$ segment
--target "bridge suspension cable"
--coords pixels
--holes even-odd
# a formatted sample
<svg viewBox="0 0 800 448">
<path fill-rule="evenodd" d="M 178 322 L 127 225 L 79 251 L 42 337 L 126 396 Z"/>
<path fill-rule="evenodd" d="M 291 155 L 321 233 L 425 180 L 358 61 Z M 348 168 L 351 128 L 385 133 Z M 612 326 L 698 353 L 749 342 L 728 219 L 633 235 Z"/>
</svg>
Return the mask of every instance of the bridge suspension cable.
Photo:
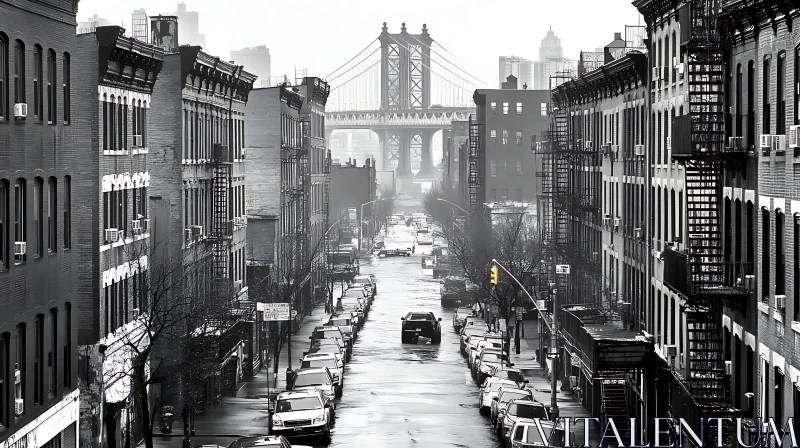
<svg viewBox="0 0 800 448">
<path fill-rule="evenodd" d="M 450 55 L 463 64 L 465 64 L 468 68 L 475 69 L 472 67 L 470 67 L 468 63 L 462 60 L 456 55 L 452 53 L 443 46 L 438 40 L 436 40 L 432 41 L 436 44 L 443 50 Z M 487 83 L 482 83 L 485 84 Z"/>
<path fill-rule="evenodd" d="M 378 37 L 373 40 L 367 46 L 352 58 L 342 65 L 333 71 L 326 75 L 324 79 L 328 80 L 329 77 L 340 70 L 346 66 L 360 55 L 366 51 L 371 45 L 377 41 L 378 41 Z"/>
<path fill-rule="evenodd" d="M 331 92 L 335 91 L 335 90 L 346 85 L 377 65 L 381 61 L 379 60 L 374 63 L 356 75 L 347 80 L 342 83 L 331 89 Z"/>
<path fill-rule="evenodd" d="M 486 83 L 450 61 L 442 55 L 435 50 L 412 35 L 409 36 L 411 37 L 421 45 L 422 45 L 438 56 L 443 60 L 451 65 L 458 70 L 477 81 L 483 85 L 486 85 Z"/>
<path fill-rule="evenodd" d="M 357 67 L 361 64 L 378 51 L 380 50 L 380 46 L 371 53 L 364 58 L 355 65 L 354 65 L 347 70 L 339 74 L 335 77 L 330 79 L 326 79 L 327 82 L 330 83 L 351 71 Z"/>
<path fill-rule="evenodd" d="M 461 80 L 475 87 L 477 87 L 477 85 L 467 80 L 455 73 L 450 70 L 446 67 L 440 64 L 441 67 Z M 410 45 L 400 43 L 390 35 L 389 38 L 393 40 L 396 43 L 404 48 L 408 51 L 411 52 L 411 50 Z M 423 64 L 424 65 L 430 70 L 430 67 L 427 67 L 427 65 Z"/>
</svg>

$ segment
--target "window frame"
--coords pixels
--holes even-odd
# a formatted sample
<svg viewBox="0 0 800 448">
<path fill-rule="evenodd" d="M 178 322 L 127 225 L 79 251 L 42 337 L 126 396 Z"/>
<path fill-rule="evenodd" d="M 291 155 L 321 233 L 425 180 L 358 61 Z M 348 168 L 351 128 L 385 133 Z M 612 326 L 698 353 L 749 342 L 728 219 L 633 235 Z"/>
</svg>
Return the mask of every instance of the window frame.
<svg viewBox="0 0 800 448">
<path fill-rule="evenodd" d="M 27 104 L 26 97 L 25 82 L 26 78 L 25 73 L 25 45 L 21 40 L 17 39 L 14 46 L 14 70 L 13 74 L 14 82 L 14 104 L 24 103 Z"/>
<path fill-rule="evenodd" d="M 43 85 L 44 81 L 43 74 L 43 49 L 39 44 L 35 44 L 34 47 L 33 61 L 34 65 L 33 70 L 33 90 L 34 102 L 33 107 L 34 117 L 40 121 L 43 121 Z"/>
<path fill-rule="evenodd" d="M 63 178 L 64 188 L 63 201 L 64 199 L 63 212 L 64 216 L 63 223 L 63 246 L 65 250 L 71 249 L 71 216 L 72 218 L 71 209 L 71 176 L 68 175 Z"/>
<path fill-rule="evenodd" d="M 57 179 L 51 176 L 48 180 L 48 195 L 47 199 L 48 205 L 47 211 L 48 225 L 48 253 L 57 253 L 58 243 L 58 186 Z"/>
<path fill-rule="evenodd" d="M 27 244 L 28 240 L 27 229 L 27 205 L 28 200 L 27 195 L 27 181 L 23 178 L 16 178 L 14 185 L 14 234 L 14 242 L 22 242 L 26 243 L 26 251 L 18 260 L 15 255 L 15 264 L 25 263 L 27 260 Z"/>
<path fill-rule="evenodd" d="M 776 134 L 781 135 L 786 135 L 786 101 L 785 97 L 786 77 L 786 71 L 787 67 L 786 60 L 786 51 L 780 51 L 777 56 L 776 71 Z"/>
<path fill-rule="evenodd" d="M 9 43 L 9 39 L 4 33 L 0 32 L 0 122 L 8 121 L 9 114 Z"/>
<path fill-rule="evenodd" d="M 44 183 L 43 178 L 37 176 L 34 180 L 34 197 L 33 208 L 34 234 L 36 245 L 36 257 L 43 257 L 44 239 L 44 221 L 43 216 L 44 204 Z"/>
<path fill-rule="evenodd" d="M 62 68 L 62 94 L 63 124 L 70 124 L 71 120 L 71 68 L 70 64 L 71 60 L 71 55 L 67 52 L 63 53 Z"/>
<path fill-rule="evenodd" d="M 9 269 L 10 263 L 10 255 L 9 246 L 11 222 L 10 221 L 10 182 L 6 179 L 0 179 L 0 270 L 5 270 Z"/>
<path fill-rule="evenodd" d="M 56 92 L 57 74 L 56 69 L 57 67 L 56 54 L 53 49 L 49 49 L 48 52 L 47 66 L 48 64 L 47 73 L 48 110 L 48 124 L 57 124 L 57 99 Z"/>
<path fill-rule="evenodd" d="M 523 103 L 521 102 L 517 102 L 516 105 L 516 114 L 518 115 L 522 115 L 523 111 Z"/>
</svg>

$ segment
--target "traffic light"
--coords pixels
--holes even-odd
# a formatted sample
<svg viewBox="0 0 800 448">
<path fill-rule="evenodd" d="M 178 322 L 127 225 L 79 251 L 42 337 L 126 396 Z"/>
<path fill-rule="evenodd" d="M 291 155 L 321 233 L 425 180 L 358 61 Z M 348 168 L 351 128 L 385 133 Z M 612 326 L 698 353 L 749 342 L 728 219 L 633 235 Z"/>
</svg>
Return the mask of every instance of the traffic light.
<svg viewBox="0 0 800 448">
<path fill-rule="evenodd" d="M 490 272 L 490 283 L 493 285 L 498 285 L 499 283 L 499 271 L 498 267 L 495 265 L 491 267 Z"/>
</svg>

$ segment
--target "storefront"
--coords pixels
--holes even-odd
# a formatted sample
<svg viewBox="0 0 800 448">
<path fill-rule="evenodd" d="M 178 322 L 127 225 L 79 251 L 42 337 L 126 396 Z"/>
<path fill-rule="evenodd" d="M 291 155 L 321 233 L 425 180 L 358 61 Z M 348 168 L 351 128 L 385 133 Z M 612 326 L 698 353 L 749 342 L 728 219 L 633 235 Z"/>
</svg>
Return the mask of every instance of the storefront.
<svg viewBox="0 0 800 448">
<path fill-rule="evenodd" d="M 59 402 L 41 414 L 35 419 L 4 441 L 0 448 L 36 448 L 40 447 L 51 448 L 76 448 L 78 436 L 79 400 L 79 391 L 76 389 L 67 395 Z"/>
</svg>

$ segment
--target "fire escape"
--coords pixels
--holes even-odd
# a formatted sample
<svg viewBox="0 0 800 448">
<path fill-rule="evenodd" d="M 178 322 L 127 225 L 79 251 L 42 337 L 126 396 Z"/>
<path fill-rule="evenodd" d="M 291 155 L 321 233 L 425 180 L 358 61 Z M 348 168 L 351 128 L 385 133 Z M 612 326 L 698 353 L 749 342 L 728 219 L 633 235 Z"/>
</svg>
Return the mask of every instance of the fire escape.
<svg viewBox="0 0 800 448">
<path fill-rule="evenodd" d="M 688 243 L 685 254 L 674 249 L 663 252 L 666 284 L 686 297 L 685 307 L 688 343 L 685 376 L 675 370 L 671 391 L 674 415 L 696 420 L 711 417 L 737 417 L 738 411 L 732 408 L 729 386 L 730 378 L 726 375 L 721 327 L 724 306 L 739 307 L 748 296 L 747 291 L 738 287 L 726 286 L 720 208 L 722 193 L 722 175 L 724 170 L 742 173 L 747 154 L 742 150 L 724 147 L 725 122 L 723 97 L 724 65 L 722 42 L 717 29 L 720 0 L 691 0 L 680 9 L 681 45 L 688 57 L 687 69 L 689 114 L 675 120 L 673 135 L 677 136 L 673 149 L 673 159 L 684 166 L 687 201 Z"/>
<path fill-rule="evenodd" d="M 470 212 L 481 212 L 484 197 L 482 193 L 484 189 L 483 180 L 483 169 L 485 163 L 483 149 L 480 142 L 480 130 L 481 126 L 474 115 L 470 115 L 469 122 L 469 170 L 468 174 L 469 190 L 469 202 Z"/>
<path fill-rule="evenodd" d="M 213 249 L 212 266 L 214 283 L 218 298 L 228 293 L 230 285 L 229 264 L 230 243 L 232 238 L 232 226 L 228 214 L 228 202 L 231 179 L 231 169 L 232 165 L 229 159 L 228 149 L 226 145 L 215 144 L 212 165 L 212 213 L 213 226 L 212 231 Z"/>
<path fill-rule="evenodd" d="M 299 297 L 305 297 L 303 291 L 309 272 L 307 254 L 309 222 L 307 199 L 310 186 L 307 140 L 308 122 L 298 120 L 283 116 L 287 123 L 281 137 L 281 146 L 282 190 L 284 194 L 282 225 L 285 236 L 282 246 L 283 277 L 290 282 L 290 289 L 294 301 Z M 308 304 L 296 304 L 302 310 L 306 309 Z"/>
</svg>

